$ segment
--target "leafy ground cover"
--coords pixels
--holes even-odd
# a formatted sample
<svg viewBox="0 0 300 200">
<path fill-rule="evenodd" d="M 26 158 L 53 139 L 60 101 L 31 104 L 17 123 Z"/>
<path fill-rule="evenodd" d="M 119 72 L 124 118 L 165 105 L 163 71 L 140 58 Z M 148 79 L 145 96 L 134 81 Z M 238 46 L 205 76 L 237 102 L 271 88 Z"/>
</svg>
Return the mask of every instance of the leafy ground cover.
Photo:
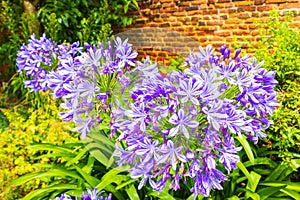
<svg viewBox="0 0 300 200">
<path fill-rule="evenodd" d="M 37 160 L 38 156 L 43 155 L 41 151 L 37 152 L 29 148 L 29 145 L 37 143 L 41 144 L 46 143 L 57 144 L 61 144 L 73 139 L 76 140 L 71 133 L 66 129 L 67 123 L 60 121 L 58 114 L 59 110 L 55 102 L 47 105 L 48 112 L 43 109 L 33 110 L 35 109 L 20 105 L 8 108 L 0 108 L 1 113 L 0 128 L 0 178 L 0 199 L 19 199 L 27 193 L 37 188 L 42 188 L 46 186 L 38 178 L 18 187 L 9 185 L 11 181 L 20 176 L 29 173 L 40 171 L 39 164 L 46 164 L 52 161 L 48 158 L 44 158 Z"/>
</svg>

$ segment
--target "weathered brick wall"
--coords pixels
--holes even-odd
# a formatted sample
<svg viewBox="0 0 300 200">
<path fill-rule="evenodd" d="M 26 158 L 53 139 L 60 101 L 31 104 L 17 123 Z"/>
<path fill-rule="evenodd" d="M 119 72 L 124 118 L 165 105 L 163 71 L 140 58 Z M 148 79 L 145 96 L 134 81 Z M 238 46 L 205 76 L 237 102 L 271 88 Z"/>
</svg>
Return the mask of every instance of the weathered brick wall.
<svg viewBox="0 0 300 200">
<path fill-rule="evenodd" d="M 246 41 L 250 41 L 254 43 L 260 39 L 258 29 L 256 22 L 263 21 L 268 18 L 270 11 L 274 8 L 278 10 L 282 16 L 290 11 L 294 12 L 294 19 L 293 26 L 300 26 L 300 0 L 142 0 L 139 2 L 140 10 L 131 14 L 138 16 L 135 24 L 125 29 L 118 29 L 119 32 L 132 30 L 130 42 L 137 44 L 140 51 L 157 58 L 158 54 L 165 58 L 169 57 L 165 53 L 169 42 L 173 42 L 170 49 L 173 53 L 177 51 L 182 51 L 183 47 L 189 45 L 183 44 L 179 38 L 185 36 L 195 40 L 198 45 L 205 46 L 211 43 L 216 49 L 224 44 L 232 46 L 234 39 L 238 43 L 242 44 Z M 172 34 L 167 35 L 168 30 L 178 31 L 180 36 L 173 37 Z M 159 27 L 168 29 L 160 33 L 154 29 Z M 148 28 L 135 31 L 133 30 L 137 28 L 144 28 Z M 158 46 L 165 46 L 162 48 L 154 49 Z M 167 42 L 165 42 L 166 38 L 169 38 Z"/>
</svg>

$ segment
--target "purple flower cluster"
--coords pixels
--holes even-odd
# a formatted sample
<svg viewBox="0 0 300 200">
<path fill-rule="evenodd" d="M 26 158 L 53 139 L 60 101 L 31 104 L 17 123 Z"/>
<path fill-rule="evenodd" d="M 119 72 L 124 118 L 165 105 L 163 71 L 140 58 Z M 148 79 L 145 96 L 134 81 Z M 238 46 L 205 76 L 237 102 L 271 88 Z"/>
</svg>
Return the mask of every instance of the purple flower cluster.
<svg viewBox="0 0 300 200">
<path fill-rule="evenodd" d="M 18 72 L 25 71 L 31 80 L 25 80 L 25 86 L 30 88 L 34 92 L 51 89 L 52 93 L 55 98 L 60 98 L 64 101 L 60 106 L 67 110 L 61 113 L 62 120 L 67 121 L 73 120 L 77 126 L 76 129 L 80 134 L 83 139 L 86 136 L 95 122 L 102 123 L 101 114 L 106 111 L 109 107 L 108 97 L 113 89 L 118 83 L 126 88 L 130 80 L 123 74 L 129 67 L 134 65 L 137 52 L 132 49 L 132 45 L 127 42 L 127 40 L 123 41 L 118 37 L 113 41 L 114 45 L 109 41 L 106 49 L 104 44 L 93 45 L 85 44 L 85 51 L 77 42 L 70 45 L 64 44 L 59 45 L 46 38 L 45 33 L 38 41 L 33 34 L 28 45 L 23 45 L 18 54 L 17 62 Z"/>
<path fill-rule="evenodd" d="M 87 188 L 87 193 L 86 195 L 83 191 L 81 198 L 83 200 L 110 200 L 112 199 L 112 195 L 110 193 L 108 197 L 104 197 L 100 195 L 103 194 L 104 191 L 98 192 L 98 189 L 96 188 L 92 190 L 91 190 Z M 56 197 L 55 200 L 72 200 L 72 197 L 66 194 L 62 194 L 60 197 Z M 78 200 L 78 197 L 75 197 L 75 200 Z"/>
<path fill-rule="evenodd" d="M 236 154 L 242 147 L 235 147 L 233 135 L 245 135 L 256 143 L 259 139 L 267 136 L 262 132 L 272 123 L 267 118 L 277 105 L 276 100 L 274 71 L 268 71 L 261 67 L 262 63 L 256 63 L 256 59 L 248 56 L 239 57 L 240 49 L 231 58 L 229 49 L 223 46 L 220 55 L 214 54 L 210 45 L 205 50 L 200 47 L 198 53 L 191 53 L 186 61 L 187 69 L 183 72 L 174 72 L 163 77 L 158 71 L 154 64 L 148 59 L 143 63 L 139 63 L 132 74 L 137 73 L 134 86 L 127 91 L 129 95 L 125 102 L 118 102 L 112 113 L 113 122 L 112 127 L 118 141 L 125 145 L 125 150 L 116 145 L 117 150 L 118 164 L 131 164 L 130 174 L 133 179 L 141 178 L 139 188 L 141 188 L 148 182 L 154 190 L 161 192 L 165 187 L 168 179 L 171 183 L 170 188 L 174 190 L 180 189 L 180 183 L 192 182 L 194 187 L 190 188 L 194 195 L 201 194 L 208 197 L 213 189 L 223 190 L 221 184 L 228 177 L 220 171 L 220 165 L 224 166 L 228 173 L 235 168 L 240 156 Z"/>
<path fill-rule="evenodd" d="M 111 123 L 111 137 L 115 137 L 125 149 L 116 144 L 118 165 L 131 164 L 130 174 L 133 179 L 141 179 L 138 188 L 142 188 L 147 182 L 156 191 L 161 192 L 170 181 L 170 189 L 179 190 L 182 183 L 190 182 L 194 186 L 190 189 L 195 195 L 200 194 L 208 197 L 213 189 L 222 190 L 221 184 L 228 177 L 220 171 L 220 166 L 224 166 L 228 173 L 235 168 L 239 158 L 237 154 L 241 147 L 235 147 L 233 136 L 245 136 L 256 143 L 262 138 L 266 137 L 264 130 L 268 128 L 272 122 L 268 118 L 277 105 L 274 87 L 276 83 L 274 71 L 268 71 L 261 67 L 263 63 L 257 63 L 255 59 L 248 56 L 240 57 L 240 49 L 231 57 L 230 49 L 224 46 L 220 49 L 221 54 L 214 54 L 210 45 L 205 49 L 199 48 L 199 52 L 190 54 L 186 61 L 187 68 L 182 72 L 173 72 L 163 77 L 154 63 L 148 58 L 143 62 L 136 62 L 137 53 L 127 41 L 118 38 L 106 44 L 90 45 L 85 43 L 85 48 L 80 47 L 78 42 L 70 45 L 64 44 L 58 45 L 43 35 L 38 41 L 33 34 L 28 45 L 23 45 L 18 54 L 17 62 L 18 72 L 25 72 L 31 80 L 25 80 L 25 86 L 35 91 L 51 89 L 53 96 L 63 100 L 61 107 L 66 110 L 60 114 L 63 121 L 73 120 L 77 126 L 76 129 L 83 138 L 89 133 L 92 127 L 110 118 L 106 123 Z M 97 194 L 97 190 L 88 191 L 88 195 L 83 194 L 82 199 L 101 199 Z M 69 195 L 63 195 L 57 199 L 70 199 Z"/>
</svg>

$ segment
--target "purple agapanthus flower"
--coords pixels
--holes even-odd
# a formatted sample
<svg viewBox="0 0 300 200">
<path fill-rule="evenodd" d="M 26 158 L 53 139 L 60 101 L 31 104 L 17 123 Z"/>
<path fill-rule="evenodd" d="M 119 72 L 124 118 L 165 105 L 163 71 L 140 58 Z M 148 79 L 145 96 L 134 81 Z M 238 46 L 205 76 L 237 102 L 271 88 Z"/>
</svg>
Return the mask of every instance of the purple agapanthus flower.
<svg viewBox="0 0 300 200">
<path fill-rule="evenodd" d="M 139 189 L 148 181 L 153 190 L 160 192 L 165 188 L 167 180 L 171 180 L 170 189 L 176 190 L 180 188 L 180 182 L 190 177 L 194 184 L 191 189 L 195 196 L 201 194 L 208 197 L 212 190 L 223 190 L 221 185 L 228 177 L 220 170 L 219 165 L 223 165 L 228 173 L 237 167 L 239 160 L 238 152 L 241 148 L 234 145 L 233 134 L 243 134 L 255 142 L 266 135 L 262 132 L 272 123 L 266 118 L 276 106 L 276 94 L 273 89 L 276 82 L 274 78 L 274 72 L 269 72 L 261 68 L 261 64 L 257 64 L 255 59 L 251 60 L 249 56 L 239 57 L 240 49 L 231 58 L 230 49 L 225 46 L 221 47 L 221 55 L 213 54 L 213 49 L 209 45 L 205 50 L 201 48 L 199 53 L 191 53 L 187 59 L 186 64 L 190 67 L 182 72 L 173 72 L 163 77 L 158 73 L 154 65 L 147 58 L 143 63 L 139 63 L 137 68 L 133 70 L 134 79 L 130 79 L 130 84 L 134 83 L 134 88 L 126 88 L 123 92 L 131 96 L 126 102 L 116 110 L 116 117 L 111 125 L 114 133 L 120 132 L 117 139 L 125 145 L 125 150 L 119 149 L 116 155 L 122 161 L 133 165 L 130 171 L 133 178 L 142 178 Z"/>
</svg>

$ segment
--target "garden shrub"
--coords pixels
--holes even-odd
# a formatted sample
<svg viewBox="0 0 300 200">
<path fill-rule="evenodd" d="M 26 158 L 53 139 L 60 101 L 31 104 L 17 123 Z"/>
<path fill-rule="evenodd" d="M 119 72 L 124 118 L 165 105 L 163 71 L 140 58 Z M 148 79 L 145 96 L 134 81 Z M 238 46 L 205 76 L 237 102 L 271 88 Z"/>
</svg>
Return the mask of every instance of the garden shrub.
<svg viewBox="0 0 300 200">
<path fill-rule="evenodd" d="M 262 25 L 261 32 L 261 36 L 262 40 L 257 44 L 257 48 L 254 55 L 260 60 L 264 60 L 264 67 L 269 70 L 277 70 L 276 79 L 278 82 L 276 88 L 278 95 L 278 100 L 281 104 L 272 117 L 274 124 L 267 131 L 269 141 L 269 145 L 272 149 L 281 151 L 280 152 L 279 156 L 292 165 L 290 162 L 292 157 L 300 157 L 300 112 L 299 114 L 300 105 L 300 33 L 298 28 L 291 28 L 291 24 L 293 17 L 291 13 L 282 17 L 277 11 L 273 10 L 270 14 L 270 18 Z"/>
<path fill-rule="evenodd" d="M 38 180 L 31 181 L 19 187 L 10 187 L 9 185 L 12 180 L 20 176 L 28 173 L 35 172 L 39 170 L 35 165 L 35 160 L 37 155 L 35 151 L 29 149 L 28 146 L 33 143 L 44 143 L 61 144 L 69 138 L 74 138 L 64 127 L 68 124 L 59 119 L 58 114 L 59 110 L 54 102 L 48 105 L 48 113 L 44 110 L 34 110 L 31 108 L 20 106 L 8 109 L 1 108 L 1 111 L 8 120 L 9 125 L 4 130 L 0 129 L 0 192 L 0 199 L 18 199 L 35 188 L 46 186 Z M 48 163 L 50 159 L 44 158 L 37 161 L 40 163 Z"/>
</svg>

